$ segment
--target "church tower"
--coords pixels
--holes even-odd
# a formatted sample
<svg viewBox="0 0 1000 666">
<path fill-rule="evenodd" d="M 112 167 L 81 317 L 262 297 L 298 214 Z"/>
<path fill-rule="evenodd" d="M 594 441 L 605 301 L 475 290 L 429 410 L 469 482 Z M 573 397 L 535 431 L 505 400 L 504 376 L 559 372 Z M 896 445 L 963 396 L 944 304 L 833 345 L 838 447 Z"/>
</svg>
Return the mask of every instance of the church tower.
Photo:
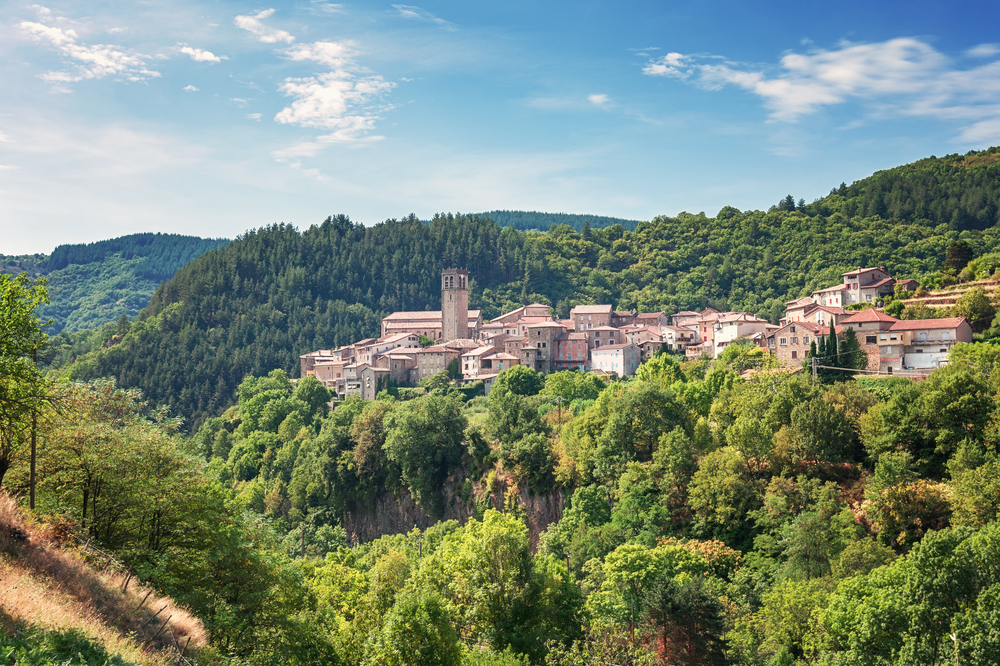
<svg viewBox="0 0 1000 666">
<path fill-rule="evenodd" d="M 457 339 L 465 339 L 469 337 L 468 322 L 468 270 L 454 268 L 442 270 L 442 295 L 441 299 L 442 317 L 442 341 L 446 342 Z"/>
</svg>

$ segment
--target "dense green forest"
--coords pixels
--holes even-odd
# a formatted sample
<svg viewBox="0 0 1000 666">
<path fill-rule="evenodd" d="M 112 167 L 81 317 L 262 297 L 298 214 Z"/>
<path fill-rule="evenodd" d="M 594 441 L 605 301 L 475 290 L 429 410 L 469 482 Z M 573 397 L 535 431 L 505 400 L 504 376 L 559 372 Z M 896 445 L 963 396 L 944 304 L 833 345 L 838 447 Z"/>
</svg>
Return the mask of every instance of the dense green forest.
<svg viewBox="0 0 1000 666">
<path fill-rule="evenodd" d="M 603 228 L 618 224 L 628 231 L 634 231 L 640 221 L 605 216 L 593 215 L 558 213 L 547 213 L 531 211 L 518 211 L 497 210 L 479 214 L 480 217 L 487 217 L 493 220 L 501 227 L 510 227 L 522 231 L 545 231 L 556 225 L 566 225 L 578 232 L 583 232 L 586 225 L 592 228 Z"/>
<path fill-rule="evenodd" d="M 471 306 L 482 309 L 486 319 L 533 300 L 551 304 L 562 317 L 577 303 L 613 303 L 616 307 L 668 312 L 706 307 L 750 311 L 776 322 L 786 301 L 840 281 L 840 272 L 862 265 L 884 265 L 895 277 L 940 280 L 949 244 L 962 240 L 976 256 L 1000 249 L 996 201 L 1000 193 L 1000 147 L 986 151 L 931 159 L 878 173 L 809 204 L 787 197 L 767 211 L 744 211 L 728 206 L 712 218 L 684 213 L 640 223 L 632 233 L 619 225 L 578 232 L 563 224 L 544 232 L 521 232 L 485 217 L 441 215 L 426 223 L 412 217 L 365 227 L 339 215 L 302 231 L 282 224 L 247 232 L 227 246 L 200 256 L 159 287 L 138 319 L 87 341 L 65 340 L 56 348 L 58 365 L 77 359 L 62 371 L 77 380 L 113 376 L 125 387 L 139 387 L 153 403 L 167 405 L 195 428 L 230 405 L 241 378 L 280 369 L 295 377 L 298 355 L 378 334 L 380 318 L 395 310 L 438 309 L 440 269 L 460 265 L 470 270 Z"/>
<path fill-rule="evenodd" d="M 229 241 L 222 239 L 205 239 L 174 234 L 140 233 L 88 244 L 59 245 L 50 255 L 0 256 L 0 273 L 15 274 L 25 272 L 33 277 L 47 277 L 51 302 L 40 310 L 41 318 L 53 321 L 48 330 L 51 334 L 70 333 L 95 328 L 124 316 L 133 320 L 147 304 L 159 283 L 169 279 L 179 268 L 208 250 L 224 246 Z"/>
</svg>

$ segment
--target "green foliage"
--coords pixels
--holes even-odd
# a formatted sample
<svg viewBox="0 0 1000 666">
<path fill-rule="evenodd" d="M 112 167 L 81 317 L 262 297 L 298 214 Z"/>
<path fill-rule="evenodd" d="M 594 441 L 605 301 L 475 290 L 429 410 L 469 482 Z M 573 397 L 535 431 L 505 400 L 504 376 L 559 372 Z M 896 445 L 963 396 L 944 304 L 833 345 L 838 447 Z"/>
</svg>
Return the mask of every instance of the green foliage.
<svg viewBox="0 0 1000 666">
<path fill-rule="evenodd" d="M 461 401 L 456 397 L 431 395 L 422 400 L 403 403 L 385 417 L 386 430 L 384 448 L 387 459 L 398 465 L 403 479 L 418 502 L 432 515 L 440 516 L 443 512 L 443 499 L 440 493 L 441 484 L 447 476 L 458 464 L 463 454 L 462 437 L 467 424 L 462 412 Z"/>
<path fill-rule="evenodd" d="M 3 486 L 4 477 L 19 456 L 32 419 L 50 400 L 48 383 L 44 379 L 35 362 L 38 351 L 45 347 L 47 340 L 35 311 L 48 300 L 44 279 L 32 281 L 23 273 L 16 277 L 0 274 L 0 486 Z"/>
<path fill-rule="evenodd" d="M 130 666 L 134 662 L 127 662 L 117 656 L 109 655 L 106 650 L 79 631 L 44 631 L 34 626 L 8 637 L 0 631 L 0 653 L 7 662 L 25 666 L 67 666 L 71 665 L 90 666 Z"/>
<path fill-rule="evenodd" d="M 415 592 L 405 592 L 392 607 L 364 662 L 365 666 L 461 666 L 462 657 L 457 633 L 451 623 L 451 619 L 443 600 L 432 592 Z"/>
</svg>

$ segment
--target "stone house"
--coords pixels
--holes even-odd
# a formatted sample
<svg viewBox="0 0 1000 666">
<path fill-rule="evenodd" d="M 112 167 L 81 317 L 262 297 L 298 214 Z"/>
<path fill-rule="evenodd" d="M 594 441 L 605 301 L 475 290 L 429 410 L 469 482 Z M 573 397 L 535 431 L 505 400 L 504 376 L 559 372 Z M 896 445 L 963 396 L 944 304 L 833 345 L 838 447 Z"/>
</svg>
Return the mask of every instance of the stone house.
<svg viewBox="0 0 1000 666">
<path fill-rule="evenodd" d="M 635 316 L 634 325 L 649 326 L 658 327 L 670 325 L 670 320 L 661 310 L 660 312 L 648 313 L 639 313 Z"/>
<path fill-rule="evenodd" d="M 756 335 L 760 335 L 764 346 L 766 347 L 766 336 L 768 327 L 771 323 L 750 313 L 725 313 L 713 322 L 714 332 L 713 336 L 714 348 L 713 356 L 717 358 L 721 351 L 739 337 L 745 337 L 750 338 Z"/>
<path fill-rule="evenodd" d="M 880 372 L 893 373 L 920 371 L 928 372 L 947 363 L 950 350 L 957 342 L 971 342 L 973 338 L 973 329 L 964 317 L 938 319 L 897 321 L 886 331 L 878 332 L 878 341 L 880 361 Z"/>
<path fill-rule="evenodd" d="M 574 330 L 581 331 L 603 326 L 610 326 L 613 314 L 613 309 L 611 305 L 579 305 L 571 309 L 570 314 L 570 318 L 574 323 Z"/>
<path fill-rule="evenodd" d="M 591 368 L 624 377 L 633 375 L 641 362 L 641 350 L 635 345 L 630 343 L 608 345 L 592 350 L 591 355 Z"/>
<path fill-rule="evenodd" d="M 436 345 L 414 351 L 415 365 L 410 374 L 410 383 L 415 385 L 425 378 L 446 371 L 449 364 L 460 356 L 460 351 L 444 345 Z"/>
<path fill-rule="evenodd" d="M 589 343 L 587 333 L 583 332 L 570 332 L 557 338 L 554 358 L 555 370 L 577 369 L 582 370 L 586 368 L 589 362 Z"/>
<path fill-rule="evenodd" d="M 812 322 L 792 321 L 780 327 L 768 336 L 768 348 L 782 366 L 787 367 L 798 367 L 808 356 L 812 342 L 816 341 L 821 337 L 828 334 L 828 330 Z"/>
</svg>

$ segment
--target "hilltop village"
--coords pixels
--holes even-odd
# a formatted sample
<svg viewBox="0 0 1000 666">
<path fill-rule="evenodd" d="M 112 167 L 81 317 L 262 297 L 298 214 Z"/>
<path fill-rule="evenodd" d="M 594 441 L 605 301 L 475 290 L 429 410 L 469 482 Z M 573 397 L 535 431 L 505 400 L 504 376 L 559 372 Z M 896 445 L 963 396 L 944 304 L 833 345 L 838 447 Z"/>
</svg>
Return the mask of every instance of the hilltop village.
<svg viewBox="0 0 1000 666">
<path fill-rule="evenodd" d="M 721 312 L 712 308 L 672 314 L 615 310 L 611 305 L 576 305 L 567 319 L 554 318 L 550 306 L 539 303 L 527 304 L 484 323 L 480 310 L 469 310 L 468 273 L 465 269 L 445 269 L 441 278 L 441 311 L 394 312 L 382 320 L 381 337 L 364 339 L 336 349 L 314 351 L 300 356 L 301 376 L 314 376 L 342 396 L 359 396 L 370 400 L 390 385 L 409 386 L 457 366 L 462 383 L 482 381 L 487 395 L 500 372 L 518 364 L 542 373 L 563 370 L 581 370 L 616 376 L 631 376 L 643 361 L 663 349 L 692 358 L 716 357 L 730 344 L 747 341 L 770 352 L 782 367 L 799 368 L 809 355 L 811 343 L 824 341 L 833 330 L 838 339 L 852 329 L 867 357 L 867 372 L 921 376 L 946 363 L 949 350 L 957 342 L 972 342 L 973 329 L 963 317 L 901 321 L 871 306 L 898 290 L 915 291 L 919 285 L 914 280 L 896 281 L 884 267 L 860 268 L 842 274 L 842 283 L 786 303 L 786 313 L 777 325 L 746 312 Z M 846 309 L 860 303 L 865 309 Z"/>
</svg>

